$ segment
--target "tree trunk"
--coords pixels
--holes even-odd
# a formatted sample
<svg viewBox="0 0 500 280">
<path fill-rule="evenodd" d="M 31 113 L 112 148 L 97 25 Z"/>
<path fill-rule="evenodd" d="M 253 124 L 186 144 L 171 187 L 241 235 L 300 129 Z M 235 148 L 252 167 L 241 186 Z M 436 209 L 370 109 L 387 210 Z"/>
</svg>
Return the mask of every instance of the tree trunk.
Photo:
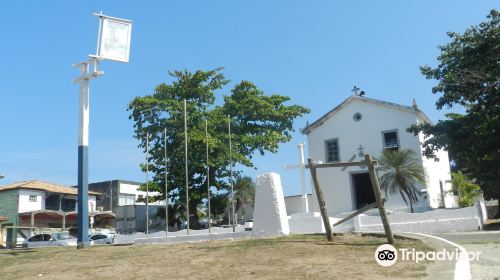
<svg viewBox="0 0 500 280">
<path fill-rule="evenodd" d="M 412 200 L 410 198 L 409 201 L 410 205 L 411 213 L 414 213 L 413 204 Z"/>
</svg>

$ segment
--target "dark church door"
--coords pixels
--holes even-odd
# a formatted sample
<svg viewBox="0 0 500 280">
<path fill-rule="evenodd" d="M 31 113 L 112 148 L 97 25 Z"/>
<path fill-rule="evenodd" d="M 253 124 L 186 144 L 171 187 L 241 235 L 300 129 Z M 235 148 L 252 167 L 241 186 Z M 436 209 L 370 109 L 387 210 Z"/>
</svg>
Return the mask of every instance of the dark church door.
<svg viewBox="0 0 500 280">
<path fill-rule="evenodd" d="M 364 173 L 359 173 L 351 174 L 351 181 L 353 186 L 354 196 L 354 201 L 355 209 L 359 209 L 363 207 L 376 201 L 373 190 L 369 174 L 368 172 Z"/>
</svg>

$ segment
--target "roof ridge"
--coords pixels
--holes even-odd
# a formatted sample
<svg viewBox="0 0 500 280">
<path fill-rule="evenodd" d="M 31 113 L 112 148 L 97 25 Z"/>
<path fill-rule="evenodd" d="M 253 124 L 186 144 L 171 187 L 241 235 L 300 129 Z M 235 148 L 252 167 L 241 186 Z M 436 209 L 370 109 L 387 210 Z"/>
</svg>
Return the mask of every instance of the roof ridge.
<svg viewBox="0 0 500 280">
<path fill-rule="evenodd" d="M 425 114 L 425 113 L 417 108 L 392 102 L 361 96 L 355 95 L 351 95 L 343 100 L 343 101 L 313 122 L 300 130 L 304 134 L 308 134 L 317 127 L 321 125 L 327 119 L 336 112 L 354 100 L 358 100 L 366 102 L 371 102 L 380 105 L 391 106 L 397 108 L 401 110 L 406 110 L 412 112 L 416 114 L 421 113 L 424 119 L 425 120 L 430 122 L 430 120 Z"/>
</svg>

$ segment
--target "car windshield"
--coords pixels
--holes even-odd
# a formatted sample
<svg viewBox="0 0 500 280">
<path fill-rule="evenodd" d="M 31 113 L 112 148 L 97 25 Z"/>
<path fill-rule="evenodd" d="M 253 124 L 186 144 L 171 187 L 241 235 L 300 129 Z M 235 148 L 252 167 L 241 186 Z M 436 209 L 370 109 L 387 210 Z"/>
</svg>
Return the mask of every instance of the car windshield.
<svg viewBox="0 0 500 280">
<path fill-rule="evenodd" d="M 72 238 L 69 234 L 65 233 L 57 233 L 53 235 L 56 240 L 59 240 L 72 239 Z"/>
<path fill-rule="evenodd" d="M 104 239 L 108 237 L 104 235 L 103 235 L 94 235 L 90 237 L 91 240 L 95 240 Z"/>
</svg>

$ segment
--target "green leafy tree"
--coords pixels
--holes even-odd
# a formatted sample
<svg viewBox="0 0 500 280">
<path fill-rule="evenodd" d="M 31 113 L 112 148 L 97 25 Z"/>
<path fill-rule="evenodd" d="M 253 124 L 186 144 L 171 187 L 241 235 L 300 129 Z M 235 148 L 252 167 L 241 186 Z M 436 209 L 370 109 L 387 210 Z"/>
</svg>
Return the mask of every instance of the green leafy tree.
<svg viewBox="0 0 500 280">
<path fill-rule="evenodd" d="M 249 205 L 253 207 L 254 206 L 255 192 L 255 184 L 251 177 L 246 176 L 242 177 L 238 175 L 234 183 L 235 199 L 235 210 L 236 212 L 242 209 L 242 215 L 245 216 L 245 205 Z"/>
<path fill-rule="evenodd" d="M 459 196 L 459 200 L 458 202 L 461 207 L 466 207 L 471 206 L 475 203 L 475 198 L 479 195 L 481 190 L 479 185 L 472 182 L 468 179 L 466 175 L 459 171 L 457 172 L 452 172 L 451 174 L 452 180 L 450 181 L 452 184 L 452 189 L 454 194 Z"/>
<path fill-rule="evenodd" d="M 481 186 L 487 199 L 492 198 L 500 199 L 500 139 L 500 16 L 498 11 L 492 10 L 489 15 L 487 21 L 471 27 L 462 34 L 448 32 L 451 42 L 439 47 L 442 53 L 437 58 L 439 62 L 436 68 L 428 66 L 421 67 L 422 74 L 428 79 L 434 79 L 438 81 L 437 85 L 432 88 L 432 93 L 441 95 L 436 103 L 437 109 L 448 108 L 459 105 L 465 108 L 465 114 L 446 114 L 447 120 L 440 120 L 437 124 L 424 123 L 412 126 L 407 130 L 415 134 L 422 133 L 426 136 L 423 153 L 428 158 L 436 158 L 434 153 L 440 149 L 448 150 L 455 170 L 460 170 L 471 178 Z"/>
<path fill-rule="evenodd" d="M 418 185 L 425 185 L 426 175 L 421 162 L 414 151 L 409 149 L 397 150 L 399 151 L 384 150 L 379 160 L 380 170 L 384 173 L 379 179 L 381 188 L 385 193 L 387 198 L 387 193 L 399 193 L 407 205 L 409 204 L 412 213 L 414 212 L 413 205 L 414 204 L 418 203 L 420 194 Z"/>
<path fill-rule="evenodd" d="M 157 86 L 153 94 L 137 97 L 129 104 L 130 118 L 134 121 L 135 137 L 141 141 L 139 146 L 145 150 L 146 134 L 150 134 L 150 169 L 154 176 L 151 190 L 162 193 L 157 199 L 164 199 L 165 168 L 164 163 L 164 144 L 163 131 L 167 129 L 167 140 L 169 197 L 172 202 L 180 205 L 181 210 L 185 211 L 185 207 L 184 134 L 183 100 L 187 100 L 188 149 L 190 221 L 193 228 L 199 228 L 197 207 L 206 196 L 207 190 L 205 158 L 205 120 L 208 120 L 209 148 L 210 186 L 220 190 L 229 188 L 228 180 L 229 176 L 228 116 L 231 116 L 233 152 L 233 161 L 235 165 L 253 167 L 252 156 L 257 150 L 261 155 L 266 152 L 277 153 L 279 144 L 291 140 L 294 119 L 308 112 L 306 108 L 296 105 L 285 105 L 291 98 L 275 94 L 268 96 L 250 81 L 243 81 L 235 85 L 230 94 L 223 97 L 223 102 L 216 103 L 216 92 L 221 90 L 229 82 L 218 68 L 210 71 L 197 71 L 193 73 L 186 70 L 170 72 L 174 80 L 170 84 L 164 83 Z M 235 174 L 240 172 L 236 169 Z M 140 167 L 145 170 L 144 165 Z"/>
</svg>

